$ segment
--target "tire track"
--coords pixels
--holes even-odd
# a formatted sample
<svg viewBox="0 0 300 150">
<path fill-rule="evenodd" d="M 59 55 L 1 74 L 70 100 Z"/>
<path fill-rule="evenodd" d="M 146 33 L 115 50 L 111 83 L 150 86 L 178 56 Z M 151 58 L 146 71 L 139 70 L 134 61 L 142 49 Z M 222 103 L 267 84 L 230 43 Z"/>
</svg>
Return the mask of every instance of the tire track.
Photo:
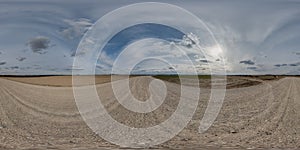
<svg viewBox="0 0 300 150">
<path fill-rule="evenodd" d="M 160 148 L 184 148 L 191 147 L 196 148 L 210 146 L 219 147 L 230 146 L 237 147 L 256 148 L 260 147 L 265 148 L 275 147 L 280 148 L 300 148 L 300 79 L 296 78 L 286 78 L 276 81 L 267 81 L 260 85 L 236 89 L 228 89 L 226 95 L 223 107 L 217 119 L 211 128 L 203 134 L 198 134 L 199 119 L 202 117 L 210 95 L 209 89 L 201 89 L 201 93 L 197 111 L 192 121 L 180 134 L 170 141 L 157 147 Z M 26 147 L 31 148 L 44 147 L 51 146 L 57 148 L 67 149 L 69 148 L 106 146 L 111 149 L 112 146 L 93 133 L 85 124 L 80 116 L 73 98 L 71 87 L 54 87 L 38 86 L 0 79 L 0 135 L 0 146 L 17 148 Z M 140 127 L 151 126 L 163 121 L 171 115 L 177 106 L 178 99 L 180 96 L 180 85 L 173 83 L 165 82 L 168 94 L 164 104 L 156 111 L 151 114 L 137 114 L 128 112 L 115 98 L 114 94 L 111 90 L 111 83 L 107 83 L 96 85 L 98 93 L 101 97 L 101 101 L 109 113 L 113 115 L 115 119 L 126 125 L 130 125 Z M 146 99 L 150 96 L 148 91 L 149 81 L 154 78 L 149 77 L 137 77 L 131 79 L 131 91 L 137 98 L 142 100 Z M 87 114 L 95 110 L 87 110 Z M 89 89 L 89 85 L 82 87 Z M 6 127 L 1 129 L 3 123 Z"/>
</svg>

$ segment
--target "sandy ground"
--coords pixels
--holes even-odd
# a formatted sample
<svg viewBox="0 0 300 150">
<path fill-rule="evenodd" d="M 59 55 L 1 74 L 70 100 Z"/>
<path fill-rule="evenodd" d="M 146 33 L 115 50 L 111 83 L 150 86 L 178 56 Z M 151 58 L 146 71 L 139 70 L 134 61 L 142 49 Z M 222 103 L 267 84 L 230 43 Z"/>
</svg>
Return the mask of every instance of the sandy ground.
<svg viewBox="0 0 300 150">
<path fill-rule="evenodd" d="M 46 86 L 65 87 L 71 87 L 72 85 L 72 76 L 43 76 L 39 77 L 2 77 L 2 78 L 14 81 L 30 84 Z M 236 88 L 252 86 L 254 85 L 261 84 L 265 79 L 263 78 L 267 78 L 269 80 L 276 80 L 278 79 L 272 77 L 266 76 L 251 77 L 249 76 L 227 76 L 227 87 L 228 89 L 232 88 Z M 95 76 L 95 82 L 91 82 L 90 80 L 91 76 L 80 76 L 80 80 L 84 81 L 83 82 L 82 85 L 91 85 L 95 83 L 97 84 L 101 84 L 111 82 L 112 78 L 108 75 L 98 75 L 100 76 Z M 175 83 L 180 84 L 180 81 L 178 77 L 170 76 L 164 76 L 160 77 L 154 77 L 156 78 Z M 204 88 L 210 88 L 211 84 L 210 79 L 206 78 L 202 79 L 200 77 L 199 82 L 199 86 L 203 87 Z M 191 82 L 187 82 L 188 87 L 189 86 L 193 86 L 194 83 L 195 85 L 195 78 L 196 77 L 192 76 L 191 77 L 187 76 L 188 77 L 182 77 L 186 80 L 191 80 Z M 115 80 L 119 80 L 127 77 L 125 76 L 117 76 L 115 75 L 113 79 Z M 135 76 L 130 76 L 133 77 L 137 77 Z"/>
<path fill-rule="evenodd" d="M 210 90 L 205 88 L 201 89 L 201 96 L 197 110 L 192 120 L 182 132 L 171 140 L 152 148 L 169 149 L 177 149 L 190 148 L 205 149 L 234 148 L 238 149 L 242 148 L 263 149 L 274 148 L 285 149 L 289 148 L 294 149 L 300 149 L 300 78 L 282 78 L 284 79 L 269 81 L 261 81 L 262 84 L 239 88 L 235 88 L 227 89 L 226 95 L 222 109 L 218 117 L 211 128 L 206 132 L 200 135 L 198 132 L 199 121 L 203 116 L 210 94 Z M 0 78 L 0 149 L 81 149 L 115 149 L 120 147 L 111 144 L 102 139 L 91 131 L 82 119 L 76 106 L 71 87 L 59 85 L 63 87 L 51 86 L 45 86 L 29 84 L 31 81 L 23 83 Z M 168 90 L 167 97 L 162 106 L 150 113 L 142 114 L 131 112 L 120 105 L 115 98 L 111 89 L 111 83 L 104 78 L 102 84 L 97 84 L 97 90 L 106 109 L 114 119 L 126 125 L 134 127 L 148 127 L 160 123 L 168 118 L 175 110 L 179 100 L 180 87 L 178 84 L 165 81 Z M 136 77 L 130 79 L 131 91 L 137 99 L 144 100 L 149 97 L 149 93 L 148 86 L 153 77 Z M 55 81 L 57 86 L 59 82 L 57 78 Z"/>
<path fill-rule="evenodd" d="M 46 86 L 65 87 L 71 87 L 72 85 L 72 77 L 70 76 L 44 76 L 40 77 L 2 77 L 5 79 L 16 81 L 29 84 L 41 85 Z M 111 77 L 109 76 L 95 76 L 95 82 L 96 84 L 100 84 L 109 82 L 111 81 Z M 81 79 L 84 80 L 91 78 L 91 76 L 81 76 Z M 95 83 L 93 83 L 87 82 L 86 81 L 84 85 L 90 85 Z"/>
</svg>

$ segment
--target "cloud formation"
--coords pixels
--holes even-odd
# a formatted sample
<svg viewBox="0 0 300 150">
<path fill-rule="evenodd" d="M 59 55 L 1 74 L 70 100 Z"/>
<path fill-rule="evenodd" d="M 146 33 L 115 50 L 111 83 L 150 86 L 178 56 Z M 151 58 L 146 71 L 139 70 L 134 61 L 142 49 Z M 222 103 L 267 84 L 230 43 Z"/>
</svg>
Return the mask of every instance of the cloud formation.
<svg viewBox="0 0 300 150">
<path fill-rule="evenodd" d="M 284 67 L 288 65 L 286 64 L 277 64 L 273 66 L 277 67 Z"/>
<path fill-rule="evenodd" d="M 247 67 L 247 69 L 252 70 L 256 70 L 258 68 L 256 67 Z"/>
<path fill-rule="evenodd" d="M 300 62 L 295 63 L 289 64 L 289 66 L 295 67 L 296 66 L 300 66 Z"/>
<path fill-rule="evenodd" d="M 244 60 L 239 62 L 240 64 L 251 65 L 256 65 L 254 64 L 256 63 L 251 60 Z"/>
<path fill-rule="evenodd" d="M 199 62 L 208 63 L 210 62 L 207 60 L 199 60 Z"/>
<path fill-rule="evenodd" d="M 33 52 L 38 53 L 44 53 L 42 52 L 50 47 L 50 42 L 51 42 L 49 38 L 47 37 L 42 36 L 38 36 L 34 38 L 33 38 L 27 43 Z"/>
<path fill-rule="evenodd" d="M 7 63 L 5 62 L 0 62 L 0 65 L 5 65 Z"/>
<path fill-rule="evenodd" d="M 80 18 L 76 20 L 72 20 L 66 19 L 63 21 L 68 24 L 68 27 L 63 29 L 61 32 L 62 35 L 67 39 L 71 40 L 82 36 L 88 29 L 93 24 L 91 20 L 86 18 Z"/>
<path fill-rule="evenodd" d="M 293 67 L 300 66 L 300 62 L 295 62 L 297 63 L 283 64 L 279 64 L 273 65 L 276 67 L 287 67 L 288 66 Z"/>
<path fill-rule="evenodd" d="M 20 57 L 16 58 L 16 59 L 21 62 L 25 60 L 27 58 L 25 57 Z"/>
<path fill-rule="evenodd" d="M 19 69 L 19 66 L 12 66 L 14 67 L 10 67 L 10 69 L 14 70 L 15 69 Z"/>
<path fill-rule="evenodd" d="M 292 0 L 288 1 L 277 0 L 269 1 L 250 1 L 240 2 L 235 0 L 221 1 L 197 0 L 183 1 L 164 1 L 179 6 L 193 13 L 204 21 L 204 22 L 212 31 L 223 50 L 226 59 L 229 73 L 236 74 L 250 73 L 273 74 L 282 74 L 291 72 L 300 75 L 299 65 L 300 49 L 300 18 L 298 17 L 300 13 L 300 5 L 299 1 Z M 75 56 L 74 52 L 82 36 L 92 24 L 101 17 L 117 8 L 138 2 L 144 2 L 147 0 L 132 0 L 116 1 L 106 0 L 83 2 L 79 0 L 65 1 L 60 1 L 38 2 L 34 0 L 28 0 L 20 1 L 13 0 L 9 1 L 2 1 L 0 7 L 0 16 L 0 62 L 3 63 L 5 57 L 5 63 L 19 65 L 20 74 L 36 74 L 53 73 L 52 71 L 64 73 L 69 73 L 63 70 L 66 66 L 71 64 L 74 58 L 69 56 Z M 215 57 L 217 53 L 216 48 L 211 48 L 210 52 L 212 57 L 208 58 L 209 63 L 201 62 L 204 58 L 195 58 L 198 70 L 206 69 L 206 65 L 212 62 L 221 62 L 220 59 Z M 185 37 L 182 43 L 189 56 L 194 57 L 193 47 L 197 41 L 191 35 Z M 28 39 L 42 35 L 47 38 L 38 42 L 32 41 L 30 45 Z M 180 54 L 174 53 L 167 54 L 177 56 L 178 65 L 182 64 Z M 23 49 L 27 49 L 36 53 L 44 54 L 45 58 L 34 55 Z M 40 64 L 41 66 L 35 70 L 26 68 L 35 64 Z M 105 64 L 97 64 L 98 70 L 105 70 Z M 0 74 L 8 74 L 11 72 L 6 72 L 5 68 L 1 66 Z M 22 63 L 16 58 L 20 56 L 28 58 Z M 259 69 L 253 70 L 247 70 L 247 67 L 256 67 Z M 120 19 L 120 23 L 129 19 L 125 17 Z M 54 42 L 56 45 L 55 49 L 49 50 Z M 118 26 L 118 24 L 109 24 L 108 27 Z M 201 36 L 200 41 L 205 40 L 205 36 Z M 153 55 L 145 52 L 145 57 Z M 263 68 L 257 64 L 265 64 Z M 132 54 L 140 54 L 139 51 Z M 23 44 L 28 42 L 27 47 Z M 162 48 L 164 45 L 157 45 Z M 246 62 L 249 58 L 251 62 Z M 241 21 L 244 17 L 248 18 Z M 84 50 L 83 52 L 78 55 L 84 54 Z M 137 14 L 141 16 L 145 14 Z M 184 69 L 188 67 L 181 67 Z"/>
</svg>

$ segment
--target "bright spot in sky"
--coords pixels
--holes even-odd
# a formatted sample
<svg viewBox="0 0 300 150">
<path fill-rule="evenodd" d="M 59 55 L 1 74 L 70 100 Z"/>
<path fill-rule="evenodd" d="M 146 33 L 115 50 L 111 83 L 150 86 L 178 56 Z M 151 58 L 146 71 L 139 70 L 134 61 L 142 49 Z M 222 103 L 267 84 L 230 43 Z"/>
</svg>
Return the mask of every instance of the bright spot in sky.
<svg viewBox="0 0 300 150">
<path fill-rule="evenodd" d="M 212 55 L 211 56 L 216 58 L 217 59 L 224 55 L 223 49 L 219 46 L 218 45 L 208 48 L 207 53 L 208 51 L 208 55 Z"/>
</svg>

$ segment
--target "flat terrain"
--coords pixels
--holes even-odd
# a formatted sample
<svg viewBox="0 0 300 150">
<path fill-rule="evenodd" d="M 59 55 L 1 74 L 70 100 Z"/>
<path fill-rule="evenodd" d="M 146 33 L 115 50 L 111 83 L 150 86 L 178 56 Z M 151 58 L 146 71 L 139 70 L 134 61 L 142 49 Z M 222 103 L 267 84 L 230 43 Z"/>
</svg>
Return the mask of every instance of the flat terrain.
<svg viewBox="0 0 300 150">
<path fill-rule="evenodd" d="M 71 87 L 72 85 L 72 76 L 41 76 L 39 77 L 1 77 L 5 79 L 6 79 L 23 83 L 38 85 L 46 86 L 65 87 Z M 251 86 L 259 84 L 266 80 L 277 80 L 282 78 L 285 76 L 280 76 L 276 78 L 275 76 L 227 76 L 227 88 L 237 88 Z M 91 78 L 91 76 L 80 76 L 81 80 L 86 81 L 81 85 L 91 85 L 95 83 L 97 84 L 101 84 L 111 82 L 111 76 L 107 75 L 98 75 L 100 76 L 95 76 L 95 82 L 89 82 L 91 81 L 87 80 Z M 210 81 L 211 77 L 206 75 L 200 76 L 191 76 L 187 75 L 182 77 L 182 78 L 191 80 L 192 85 L 196 78 L 197 79 L 199 80 L 199 85 L 202 87 L 206 88 L 210 88 L 211 87 L 211 83 Z M 180 84 L 180 80 L 178 76 L 172 75 L 164 75 L 160 76 L 154 76 L 155 78 L 174 83 Z M 119 80 L 120 79 L 125 78 L 125 76 L 117 76 L 115 75 L 113 79 L 115 80 Z M 130 77 L 134 77 L 136 76 L 132 76 Z"/>
<path fill-rule="evenodd" d="M 201 134 L 198 133 L 199 122 L 203 116 L 210 94 L 209 84 L 206 80 L 201 92 L 201 97 L 199 100 L 198 108 L 192 119 L 186 128 L 178 135 L 171 140 L 154 148 L 166 149 L 187 148 L 211 149 L 228 148 L 259 148 L 300 149 L 300 78 L 293 77 L 289 77 L 273 80 L 263 80 L 258 78 L 248 77 L 230 77 L 228 81 L 226 96 L 221 111 L 213 125 L 209 130 Z M 107 142 L 95 134 L 85 123 L 82 119 L 77 109 L 72 90 L 70 77 L 63 77 L 21 78 L 0 78 L 0 149 L 72 149 L 113 149 L 118 147 Z M 96 76 L 97 91 L 108 113 L 116 120 L 126 125 L 139 128 L 152 126 L 160 123 L 168 118 L 175 110 L 179 101 L 180 93 L 180 86 L 177 81 L 171 82 L 167 80 L 163 79 L 167 88 L 167 96 L 163 104 L 156 110 L 150 113 L 143 114 L 131 112 L 118 103 L 113 93 L 111 85 L 110 78 L 106 76 L 101 78 Z M 156 78 L 148 76 L 139 76 L 130 79 L 130 86 L 132 94 L 138 99 L 142 101 L 149 97 L 149 83 Z"/>
<path fill-rule="evenodd" d="M 39 77 L 2 77 L 9 80 L 16 81 L 24 83 L 39 85 L 47 86 L 66 87 L 71 87 L 72 85 L 72 76 L 43 76 Z M 111 77 L 109 76 L 95 76 L 95 83 L 98 84 L 106 83 L 111 81 Z M 82 80 L 86 80 L 84 79 L 89 78 L 92 76 L 81 76 Z M 83 85 L 90 85 L 94 83 L 89 83 L 87 82 Z"/>
</svg>

